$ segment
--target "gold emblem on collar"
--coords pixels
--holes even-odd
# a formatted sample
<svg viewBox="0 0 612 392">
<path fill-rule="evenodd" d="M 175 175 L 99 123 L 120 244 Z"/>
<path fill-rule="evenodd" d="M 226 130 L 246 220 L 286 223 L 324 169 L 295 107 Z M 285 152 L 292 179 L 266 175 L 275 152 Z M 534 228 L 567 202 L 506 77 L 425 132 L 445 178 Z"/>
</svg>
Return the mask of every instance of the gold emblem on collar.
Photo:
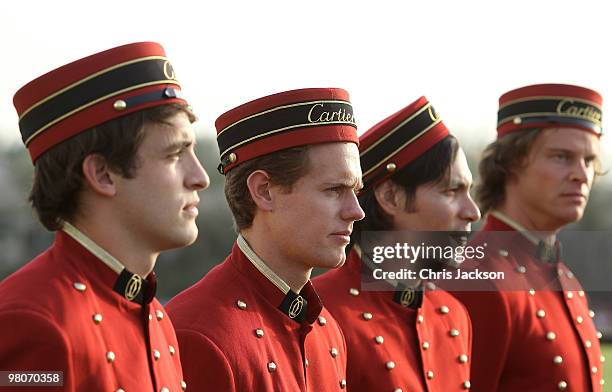
<svg viewBox="0 0 612 392">
<path fill-rule="evenodd" d="M 138 295 L 142 287 L 142 283 L 143 279 L 137 274 L 133 274 L 127 284 L 124 293 L 125 298 L 131 301 Z"/>
<path fill-rule="evenodd" d="M 416 297 L 416 291 L 413 289 L 406 289 L 401 293 L 400 300 L 400 304 L 405 307 L 407 307 L 411 306 L 414 301 Z"/>
<path fill-rule="evenodd" d="M 303 308 L 304 303 L 304 299 L 300 296 L 297 296 L 291 303 L 289 307 L 288 316 L 292 319 L 298 316 L 301 312 Z"/>
</svg>

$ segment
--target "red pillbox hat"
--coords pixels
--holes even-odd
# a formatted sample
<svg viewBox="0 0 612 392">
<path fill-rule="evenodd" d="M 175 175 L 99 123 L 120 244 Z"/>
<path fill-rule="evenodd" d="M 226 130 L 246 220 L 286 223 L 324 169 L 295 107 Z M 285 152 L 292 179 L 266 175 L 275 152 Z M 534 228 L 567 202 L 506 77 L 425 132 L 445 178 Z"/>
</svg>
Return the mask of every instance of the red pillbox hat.
<svg viewBox="0 0 612 392">
<path fill-rule="evenodd" d="M 180 95 L 181 89 L 170 61 L 165 56 L 165 52 L 162 46 L 153 42 L 140 42 L 121 46 L 86 57 L 63 66 L 33 80 L 21 88 L 14 96 L 14 104 L 19 116 L 19 126 L 23 141 L 29 151 L 33 161 L 50 148 L 75 135 L 111 120 L 142 109 L 170 103 L 188 104 Z"/>
<path fill-rule="evenodd" d="M 358 144 L 357 128 L 348 94 L 345 90 L 336 88 L 309 88 L 283 92 L 260 98 L 237 107 L 223 114 L 216 120 L 217 138 L 221 161 L 218 169 L 223 175 L 240 163 L 280 150 L 303 145 L 331 142 L 352 142 Z"/>
<path fill-rule="evenodd" d="M 602 96 L 594 90 L 578 86 L 561 84 L 540 84 L 523 87 L 508 92 L 500 96 L 497 128 L 499 137 L 511 132 L 527 129 L 561 126 L 573 127 L 593 133 L 600 137 L 602 133 Z"/>
<path fill-rule="evenodd" d="M 360 157 L 363 176 L 364 190 L 387 179 L 396 171 L 401 169 L 420 156 L 440 141 L 450 134 L 438 115 L 425 97 L 420 97 L 416 101 L 378 123 L 360 137 Z"/>
</svg>

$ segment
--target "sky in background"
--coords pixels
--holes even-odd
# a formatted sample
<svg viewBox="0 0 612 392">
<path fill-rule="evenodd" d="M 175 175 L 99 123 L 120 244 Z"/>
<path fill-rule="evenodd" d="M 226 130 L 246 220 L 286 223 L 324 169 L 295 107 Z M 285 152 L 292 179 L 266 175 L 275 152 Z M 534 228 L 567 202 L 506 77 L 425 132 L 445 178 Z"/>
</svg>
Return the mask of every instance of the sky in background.
<svg viewBox="0 0 612 392">
<path fill-rule="evenodd" d="M 612 15 L 605 1 L 424 1 L 249 1 L 182 2 L 158 1 L 27 1 L 3 1 L 0 7 L 0 36 L 4 58 L 0 74 L 0 145 L 20 142 L 12 96 L 24 83 L 58 66 L 93 53 L 130 42 L 152 40 L 163 44 L 189 99 L 200 119 L 198 128 L 202 135 L 214 136 L 214 122 L 218 115 L 246 101 L 283 90 L 307 87 L 342 87 L 349 91 L 361 132 L 423 95 L 427 96 L 450 129 L 457 134 L 462 143 L 481 145 L 494 139 L 498 96 L 505 91 L 528 84 L 551 82 L 577 84 L 595 89 L 604 95 L 604 167 L 612 167 L 610 135 L 606 135 L 608 121 L 612 121 L 612 104 L 605 99 L 612 96 Z"/>
</svg>

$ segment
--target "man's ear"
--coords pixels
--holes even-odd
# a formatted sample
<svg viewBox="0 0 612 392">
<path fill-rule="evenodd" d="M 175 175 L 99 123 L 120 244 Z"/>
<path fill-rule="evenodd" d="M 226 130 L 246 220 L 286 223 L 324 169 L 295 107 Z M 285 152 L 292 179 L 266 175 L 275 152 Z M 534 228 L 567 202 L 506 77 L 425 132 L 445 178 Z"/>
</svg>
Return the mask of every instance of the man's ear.
<svg viewBox="0 0 612 392">
<path fill-rule="evenodd" d="M 115 182 L 113 180 L 118 174 L 111 172 L 105 158 L 98 154 L 91 154 L 86 156 L 82 164 L 82 169 L 85 180 L 90 189 L 97 194 L 110 197 L 116 194 Z"/>
<path fill-rule="evenodd" d="M 405 200 L 405 193 L 401 187 L 389 180 L 387 180 L 375 188 L 374 193 L 376 200 L 383 211 L 390 216 L 396 216 L 398 212 L 404 210 Z"/>
<path fill-rule="evenodd" d="M 271 187 L 269 176 L 264 170 L 256 170 L 248 176 L 246 181 L 251 197 L 257 207 L 265 211 L 272 211 L 273 205 L 270 189 Z"/>
</svg>

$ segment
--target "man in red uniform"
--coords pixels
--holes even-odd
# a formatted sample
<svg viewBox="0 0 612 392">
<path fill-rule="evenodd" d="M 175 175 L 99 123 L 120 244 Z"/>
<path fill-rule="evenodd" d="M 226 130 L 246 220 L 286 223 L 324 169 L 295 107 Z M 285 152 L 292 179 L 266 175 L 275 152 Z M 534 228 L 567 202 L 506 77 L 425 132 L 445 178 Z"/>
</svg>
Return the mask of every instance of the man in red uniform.
<svg viewBox="0 0 612 392">
<path fill-rule="evenodd" d="M 225 194 L 239 232 L 238 238 L 228 258 L 197 283 L 171 300 L 167 307 L 176 327 L 187 382 L 197 391 L 338 391 L 346 388 L 346 348 L 341 329 L 322 305 L 309 279 L 313 267 L 334 268 L 343 264 L 354 221 L 364 217 L 354 192 L 362 186 L 355 121 L 347 92 L 341 89 L 321 88 L 289 91 L 261 98 L 238 107 L 220 116 L 216 122 L 221 159 L 220 171 L 226 175 Z"/>
<path fill-rule="evenodd" d="M 35 175 L 30 200 L 40 220 L 47 229 L 56 231 L 55 241 L 50 248 L 0 283 L 0 370 L 5 371 L 1 385 L 23 390 L 23 382 L 10 382 L 8 373 L 40 371 L 45 373 L 62 372 L 63 380 L 53 384 L 60 386 L 45 390 L 80 391 L 180 391 L 185 389 L 174 328 L 162 307 L 155 298 L 156 278 L 152 270 L 160 251 L 188 245 L 196 239 L 197 192 L 207 187 L 210 180 L 193 152 L 195 139 L 191 124 L 196 119 L 183 98 L 171 64 L 160 44 L 145 42 L 117 47 L 73 62 L 37 78 L 18 91 L 14 98 L 21 133 L 35 166 Z M 36 385 L 52 385 L 54 377 L 46 377 Z"/>
<path fill-rule="evenodd" d="M 388 281 L 387 291 L 368 291 L 360 289 L 362 267 L 370 273 L 376 268 L 370 255 L 360 246 L 365 231 L 469 231 L 471 223 L 479 219 L 479 211 L 469 195 L 472 178 L 463 152 L 427 100 L 423 97 L 382 121 L 359 138 L 364 187 L 359 199 L 367 217 L 355 225 L 352 248 L 345 266 L 316 278 L 314 283 L 323 301 L 344 331 L 348 349 L 347 383 L 350 391 L 457 391 L 469 388 L 471 336 L 470 322 L 464 307 L 449 294 L 417 279 L 411 282 Z"/>
<path fill-rule="evenodd" d="M 529 86 L 513 90 L 501 96 L 498 117 L 498 139 L 486 148 L 480 167 L 481 184 L 477 187 L 477 195 L 484 212 L 488 212 L 486 224 L 475 240 L 486 239 L 488 246 L 485 259 L 477 264 L 482 271 L 505 272 L 505 280 L 489 281 L 490 285 L 481 287 L 482 292 L 459 291 L 454 293 L 468 308 L 473 325 L 474 337 L 472 369 L 472 388 L 477 391 L 601 391 L 603 383 L 600 345 L 584 291 L 574 275 L 560 260 L 560 250 L 555 234 L 566 225 L 579 220 L 582 216 L 594 178 L 598 171 L 599 139 L 601 132 L 601 96 L 592 90 L 577 86 L 553 84 Z"/>
</svg>

